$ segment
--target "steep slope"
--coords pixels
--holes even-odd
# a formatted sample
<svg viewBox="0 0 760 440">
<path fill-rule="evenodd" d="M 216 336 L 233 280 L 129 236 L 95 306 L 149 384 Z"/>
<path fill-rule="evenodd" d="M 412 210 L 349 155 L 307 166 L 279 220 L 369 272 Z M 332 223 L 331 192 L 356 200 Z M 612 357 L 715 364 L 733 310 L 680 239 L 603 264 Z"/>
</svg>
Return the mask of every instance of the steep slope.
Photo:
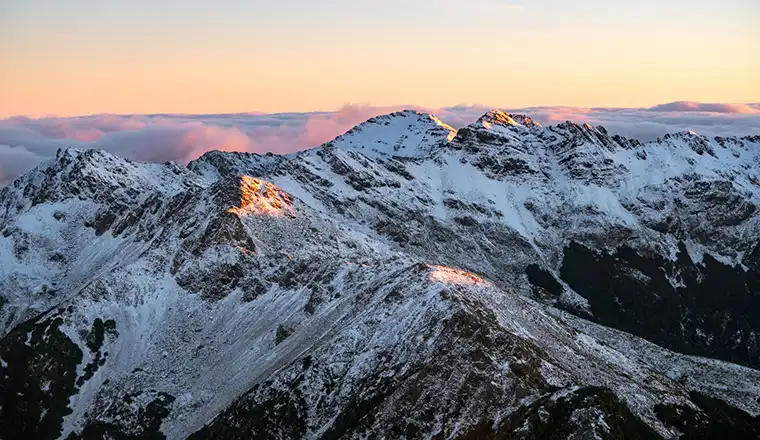
<svg viewBox="0 0 760 440">
<path fill-rule="evenodd" d="M 84 152 L 66 150 L 31 171 L 0 191 L 0 293 L 0 334 L 4 334 L 14 326 L 37 313 L 47 310 L 61 300 L 61 295 L 74 294 L 100 272 L 106 272 L 139 256 L 141 245 L 126 242 L 118 237 L 119 233 L 141 215 L 144 210 L 162 203 L 165 198 L 198 186 L 200 180 L 197 175 L 175 164 L 151 164 L 139 165 L 103 152 L 92 150 Z M 111 227 L 115 234 L 103 234 Z"/>
<path fill-rule="evenodd" d="M 586 317 L 644 336 L 670 348 L 756 366 L 760 363 L 759 322 L 749 313 L 758 303 L 755 287 L 758 226 L 758 137 L 708 139 L 690 132 L 674 134 L 647 144 L 608 134 L 604 128 L 567 123 L 542 128 L 528 117 L 491 111 L 471 126 L 461 129 L 451 141 L 406 157 L 373 154 L 336 142 L 292 156 L 267 170 L 255 169 L 318 210 L 427 261 L 464 268 L 486 276 L 502 286 L 517 287 Z M 554 288 L 532 287 L 526 281 L 546 278 Z M 585 281 L 592 271 L 599 288 L 614 287 L 614 292 L 602 291 Z M 366 142 L 371 145 L 378 124 L 366 123 L 375 130 Z M 238 172 L 252 168 L 241 162 Z M 661 275 L 656 267 L 667 267 L 668 272 Z"/>
<path fill-rule="evenodd" d="M 760 371 L 745 366 L 757 366 L 757 278 L 756 153 L 760 137 L 706 139 L 686 132 L 645 144 L 607 134 L 604 129 L 567 123 L 543 128 L 526 117 L 494 111 L 456 133 L 429 116 L 407 111 L 375 118 L 326 145 L 287 157 L 211 152 L 188 166 L 135 164 L 100 152 L 64 151 L 0 192 L 0 309 L 5 325 L 0 347 L 0 438 L 547 438 L 668 438 L 724 431 L 752 438 L 760 428 Z M 745 364 L 688 356 L 669 349 Z"/>
</svg>

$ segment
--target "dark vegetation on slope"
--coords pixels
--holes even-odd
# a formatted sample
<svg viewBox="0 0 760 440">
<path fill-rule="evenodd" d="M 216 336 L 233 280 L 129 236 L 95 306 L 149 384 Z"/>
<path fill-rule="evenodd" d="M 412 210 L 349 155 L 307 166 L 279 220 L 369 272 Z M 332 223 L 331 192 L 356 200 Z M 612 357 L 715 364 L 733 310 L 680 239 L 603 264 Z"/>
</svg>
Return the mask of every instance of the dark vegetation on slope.
<svg viewBox="0 0 760 440">
<path fill-rule="evenodd" d="M 584 387 L 564 395 L 554 394 L 547 395 L 528 406 L 523 406 L 495 427 L 492 421 L 480 424 L 462 436 L 457 440 L 560 440 L 570 438 L 600 438 L 606 440 L 636 439 L 641 440 L 656 440 L 662 438 L 656 432 L 633 414 L 626 405 L 609 389 L 597 387 Z"/>
<path fill-rule="evenodd" d="M 556 298 L 560 296 L 564 290 L 562 286 L 549 271 L 542 269 L 538 264 L 529 264 L 526 269 L 526 274 L 530 283 L 534 288 L 533 290 L 535 295 L 540 296 L 545 292 Z"/>
<path fill-rule="evenodd" d="M 39 440 L 56 439 L 61 436 L 64 418 L 73 412 L 69 407 L 69 400 L 107 362 L 108 352 L 103 350 L 106 340 L 118 335 L 115 320 L 95 318 L 89 332 L 85 336 L 85 344 L 90 352 L 90 362 L 83 366 L 83 374 L 79 376 L 76 369 L 84 361 L 84 353 L 60 328 L 64 323 L 65 310 L 61 309 L 42 318 L 36 317 L 17 326 L 0 341 L 0 439 L 30 439 Z M 90 419 L 80 434 L 73 433 L 68 436 L 67 440 L 88 439 L 162 439 L 166 437 L 160 432 L 161 421 L 168 416 L 174 397 L 165 393 L 147 391 L 156 397 L 144 407 L 129 405 L 132 401 L 129 395 L 122 396 L 121 401 L 108 400 L 108 409 L 103 415 L 120 416 L 121 424 L 116 424 Z"/>
<path fill-rule="evenodd" d="M 693 262 L 682 242 L 674 262 L 657 255 L 641 255 L 631 248 L 624 245 L 611 254 L 590 249 L 573 241 L 565 249 L 564 258 L 560 273 L 561 277 L 570 287 L 589 301 L 594 320 L 603 325 L 620 329 L 642 337 L 662 346 L 683 353 L 720 359 L 760 369 L 760 292 L 760 271 L 725 265 L 706 253 L 701 263 Z"/>
<path fill-rule="evenodd" d="M 681 440 L 702 440 L 717 439 L 748 440 L 760 438 L 760 417 L 753 417 L 745 412 L 733 407 L 722 401 L 698 392 L 692 392 L 689 397 L 699 410 L 685 405 L 658 405 L 654 408 L 658 418 L 667 425 L 675 428 L 682 433 Z"/>
<path fill-rule="evenodd" d="M 33 319 L 20 324 L 0 341 L 0 358 L 4 361 L 0 367 L 0 439 L 57 439 L 61 434 L 63 418 L 72 412 L 68 407 L 69 397 L 77 392 L 77 365 L 82 362 L 83 354 L 79 347 L 59 329 L 64 322 L 60 316 L 53 315 L 44 320 Z"/>
<path fill-rule="evenodd" d="M 120 416 L 117 422 L 108 422 L 90 419 L 79 434 L 72 433 L 65 440 L 99 440 L 103 439 L 122 440 L 163 440 L 167 437 L 160 431 L 162 421 L 170 414 L 170 407 L 176 398 L 167 393 L 149 390 L 145 392 L 154 397 L 145 407 L 138 407 L 135 413 L 130 406 L 132 399 L 143 393 L 138 391 L 135 395 L 125 394 L 120 402 L 114 402 L 105 413 L 109 416 Z"/>
</svg>

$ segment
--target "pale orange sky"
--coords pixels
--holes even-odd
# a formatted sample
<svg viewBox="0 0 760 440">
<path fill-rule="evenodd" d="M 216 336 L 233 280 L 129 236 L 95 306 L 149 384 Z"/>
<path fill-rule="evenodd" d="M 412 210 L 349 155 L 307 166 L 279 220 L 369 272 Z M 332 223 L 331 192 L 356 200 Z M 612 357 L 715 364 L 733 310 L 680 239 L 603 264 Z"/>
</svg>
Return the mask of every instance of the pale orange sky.
<svg viewBox="0 0 760 440">
<path fill-rule="evenodd" d="M 180 2 L 138 0 L 127 5 L 96 1 L 5 0 L 0 5 L 0 115 L 77 115 L 97 113 L 188 113 L 305 111 L 335 109 L 348 102 L 378 105 L 414 104 L 433 108 L 464 103 L 509 107 L 545 105 L 638 107 L 679 100 L 710 102 L 760 102 L 760 3 L 753 0 L 698 1 L 670 0 L 627 2 L 581 0 L 571 3 L 548 0 L 509 3 L 496 0 L 432 0 L 372 2 L 333 0 L 315 4 L 301 0 L 262 1 Z"/>
</svg>

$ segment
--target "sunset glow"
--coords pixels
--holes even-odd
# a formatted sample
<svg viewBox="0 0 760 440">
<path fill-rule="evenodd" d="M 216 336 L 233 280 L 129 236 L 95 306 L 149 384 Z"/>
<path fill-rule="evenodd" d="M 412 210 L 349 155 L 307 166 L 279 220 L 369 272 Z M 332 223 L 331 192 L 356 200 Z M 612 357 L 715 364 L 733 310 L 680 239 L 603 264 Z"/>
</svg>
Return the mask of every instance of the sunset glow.
<svg viewBox="0 0 760 440">
<path fill-rule="evenodd" d="M 416 105 L 434 108 L 465 103 L 512 108 L 539 105 L 604 106 L 647 106 L 679 100 L 740 103 L 760 101 L 760 25 L 760 3 L 754 0 L 576 1 L 429 0 L 372 2 L 339 0 L 308 2 L 304 0 L 188 2 L 151 1 L 117 2 L 30 0 L 11 0 L 0 3 L 0 116 L 165 113 L 263 112 L 333 110 L 351 102 L 378 105 Z"/>
</svg>

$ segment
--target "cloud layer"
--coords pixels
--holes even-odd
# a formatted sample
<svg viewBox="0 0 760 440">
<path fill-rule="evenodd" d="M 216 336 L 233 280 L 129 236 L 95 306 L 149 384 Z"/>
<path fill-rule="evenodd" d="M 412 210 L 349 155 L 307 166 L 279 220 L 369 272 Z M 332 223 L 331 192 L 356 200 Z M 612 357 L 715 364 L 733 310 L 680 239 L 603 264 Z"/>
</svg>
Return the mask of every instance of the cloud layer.
<svg viewBox="0 0 760 440">
<path fill-rule="evenodd" d="M 99 115 L 70 118 L 33 118 L 19 117 L 0 120 L 0 186 L 5 185 L 47 157 L 54 155 L 58 148 L 102 149 L 133 160 L 147 162 L 173 161 L 185 164 L 210 150 L 287 153 L 294 152 L 322 144 L 373 116 L 407 108 L 434 113 L 445 122 L 458 128 L 473 122 L 491 108 L 483 106 L 458 106 L 440 109 L 430 109 L 414 106 L 380 107 L 348 105 L 334 112 L 264 114 L 176 115 Z M 539 107 L 523 109 L 506 109 L 511 112 L 528 114 L 543 124 L 554 124 L 568 120 L 605 126 L 610 132 L 649 141 L 670 132 L 690 129 L 709 136 L 759 134 L 760 130 L 760 104 L 709 104 L 689 102 L 675 102 L 648 108 L 631 109 L 611 108 Z"/>
</svg>

